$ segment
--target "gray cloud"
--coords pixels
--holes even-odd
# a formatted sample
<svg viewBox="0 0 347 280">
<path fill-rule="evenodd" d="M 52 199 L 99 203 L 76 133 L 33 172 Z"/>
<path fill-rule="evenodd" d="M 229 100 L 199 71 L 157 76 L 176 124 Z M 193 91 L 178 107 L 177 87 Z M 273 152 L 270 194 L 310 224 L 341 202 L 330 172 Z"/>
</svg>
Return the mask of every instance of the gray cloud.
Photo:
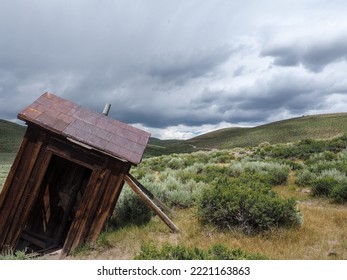
<svg viewBox="0 0 347 280">
<path fill-rule="evenodd" d="M 308 111 L 318 109 L 327 109 L 326 99 L 339 88 L 340 90 L 345 89 L 340 87 L 336 88 L 330 80 L 319 80 L 315 75 L 309 74 L 304 75 L 299 72 L 294 72 L 290 73 L 282 73 L 267 77 L 261 77 L 252 84 L 234 91 L 216 91 L 205 89 L 194 101 L 194 111 L 198 114 L 204 114 L 204 118 L 213 116 L 215 123 L 226 121 L 233 123 L 260 122 L 266 122 L 272 119 L 274 114 L 278 114 L 281 110 L 290 115 L 301 115 Z"/>
<path fill-rule="evenodd" d="M 44 92 L 48 91 L 100 112 L 105 102 L 112 103 L 110 116 L 128 123 L 139 124 L 148 129 L 185 126 L 185 131 L 191 127 L 211 125 L 217 128 L 219 123 L 252 124 L 265 122 L 286 116 L 301 115 L 313 110 L 322 112 L 336 108 L 333 102 L 337 97 L 343 103 L 346 99 L 342 98 L 347 92 L 347 79 L 344 74 L 347 70 L 347 41 L 343 9 L 344 1 L 320 1 L 304 0 L 294 7 L 291 0 L 275 2 L 268 0 L 235 2 L 226 0 L 210 1 L 136 1 L 130 5 L 128 1 L 77 1 L 57 0 L 48 1 L 36 0 L 31 1 L 5 0 L 0 2 L 0 118 L 13 120 L 21 109 L 29 104 Z M 323 36 L 320 31 L 322 26 L 334 33 Z M 306 14 L 309 10 L 309 20 Z"/>
<path fill-rule="evenodd" d="M 273 65 L 284 66 L 296 66 L 301 64 L 310 70 L 316 72 L 322 71 L 329 64 L 347 59 L 347 36 L 343 34 L 327 41 L 326 38 L 306 38 L 293 42 L 278 46 L 274 45 L 267 46 L 262 50 L 261 55 L 266 56 L 270 56 L 274 58 Z"/>
<path fill-rule="evenodd" d="M 231 47 L 227 45 L 217 46 L 213 49 L 204 50 L 200 49 L 186 52 L 182 54 L 173 53 L 163 54 L 154 58 L 150 64 L 149 75 L 159 78 L 161 82 L 165 82 L 176 81 L 181 82 L 209 74 L 213 71 L 220 65 L 226 62 L 232 53 Z"/>
</svg>

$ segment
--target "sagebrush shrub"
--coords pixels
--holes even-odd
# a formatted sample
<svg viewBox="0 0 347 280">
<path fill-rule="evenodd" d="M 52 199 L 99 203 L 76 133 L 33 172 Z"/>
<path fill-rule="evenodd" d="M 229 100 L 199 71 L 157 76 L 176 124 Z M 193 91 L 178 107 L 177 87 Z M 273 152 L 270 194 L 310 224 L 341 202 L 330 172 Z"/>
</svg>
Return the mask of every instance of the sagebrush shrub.
<svg viewBox="0 0 347 280">
<path fill-rule="evenodd" d="M 338 183 L 334 178 L 330 177 L 318 177 L 312 181 L 312 194 L 315 196 L 324 196 L 328 197 L 335 186 L 337 186 Z"/>
<path fill-rule="evenodd" d="M 307 186 L 311 186 L 313 181 L 313 180 L 317 178 L 317 176 L 316 174 L 312 172 L 307 169 L 302 169 L 304 170 L 300 170 L 297 172 L 296 183 L 297 185 L 303 187 Z"/>
<path fill-rule="evenodd" d="M 117 226 L 127 224 L 144 224 L 150 221 L 153 215 L 153 213 L 143 201 L 134 193 L 128 188 L 124 188 L 114 210 L 113 214 L 110 220 L 108 225 L 112 227 L 113 226 Z"/>
<path fill-rule="evenodd" d="M 341 181 L 343 182 L 339 182 L 331 191 L 330 194 L 330 198 L 332 198 L 334 202 L 339 203 L 343 203 L 347 202 L 347 182 L 345 181 Z"/>
<path fill-rule="evenodd" d="M 342 184 L 342 185 L 347 183 L 347 178 L 344 173 L 338 170 L 334 169 L 330 169 L 326 170 L 323 170 L 320 175 L 315 178 L 312 182 L 312 194 L 316 196 L 324 196 L 329 197 L 334 189 L 338 187 Z"/>
<path fill-rule="evenodd" d="M 227 175 L 231 177 L 236 177 L 234 178 L 241 176 L 241 175 L 244 171 L 244 165 L 239 162 L 237 162 L 230 164 L 226 169 L 226 171 Z"/>
<path fill-rule="evenodd" d="M 235 180 L 232 184 L 228 186 L 220 184 L 204 190 L 198 204 L 198 210 L 200 221 L 207 223 L 211 223 L 221 228 L 225 228 L 230 229 L 235 227 L 242 229 L 245 233 L 250 234 L 256 233 L 267 230 L 271 228 L 296 226 L 300 224 L 302 220 L 302 216 L 296 206 L 296 201 L 292 199 L 285 199 L 281 198 L 267 186 L 260 183 L 256 185 L 252 184 L 246 184 L 240 180 Z"/>
<path fill-rule="evenodd" d="M 306 161 L 307 164 L 311 164 L 320 161 L 331 161 L 336 160 L 337 156 L 336 154 L 330 151 L 324 151 L 324 152 L 311 155 L 309 159 L 307 160 Z"/>
<path fill-rule="evenodd" d="M 186 165 L 186 163 L 184 159 L 180 157 L 174 157 L 170 159 L 167 163 L 167 167 L 172 169 L 177 170 L 185 167 Z"/>
<path fill-rule="evenodd" d="M 245 164 L 245 168 L 244 170 L 245 172 L 249 172 L 253 174 L 261 174 L 268 175 L 270 185 L 279 185 L 286 184 L 289 175 L 290 169 L 288 166 L 281 164 L 270 162 L 271 163 L 263 162 L 249 162 Z"/>
<path fill-rule="evenodd" d="M 309 166 L 309 170 L 317 174 L 318 175 L 322 173 L 322 172 L 326 170 L 330 170 L 334 169 L 342 171 L 343 169 L 343 165 L 342 162 L 336 161 L 330 161 L 322 160 L 310 165 Z M 340 170 L 341 168 L 342 170 Z"/>
<path fill-rule="evenodd" d="M 347 135 L 344 135 L 339 137 L 329 140 L 331 141 L 327 141 L 327 149 L 330 151 L 335 152 L 339 152 L 347 148 Z"/>
<path fill-rule="evenodd" d="M 347 149 L 345 149 L 341 151 L 337 154 L 337 158 L 342 161 L 347 161 Z"/>
</svg>

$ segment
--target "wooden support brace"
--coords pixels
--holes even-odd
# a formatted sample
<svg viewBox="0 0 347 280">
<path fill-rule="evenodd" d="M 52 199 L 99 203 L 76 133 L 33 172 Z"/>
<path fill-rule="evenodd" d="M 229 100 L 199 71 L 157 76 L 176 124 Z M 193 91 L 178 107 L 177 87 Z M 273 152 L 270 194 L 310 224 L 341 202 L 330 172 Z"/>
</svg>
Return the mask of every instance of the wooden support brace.
<svg viewBox="0 0 347 280">
<path fill-rule="evenodd" d="M 146 203 L 148 207 L 153 210 L 168 227 L 174 232 L 179 232 L 178 228 L 166 215 L 150 198 L 142 189 L 145 189 L 144 186 L 139 187 L 136 183 L 137 181 L 129 174 L 127 174 L 124 178 L 127 183 L 138 196 Z M 150 193 L 147 189 L 146 190 Z"/>
<path fill-rule="evenodd" d="M 140 188 L 142 192 L 158 206 L 167 213 L 170 214 L 172 214 L 172 212 L 170 208 L 165 205 L 165 204 L 156 197 L 147 189 L 136 179 L 130 174 L 127 174 L 128 177 Z"/>
</svg>

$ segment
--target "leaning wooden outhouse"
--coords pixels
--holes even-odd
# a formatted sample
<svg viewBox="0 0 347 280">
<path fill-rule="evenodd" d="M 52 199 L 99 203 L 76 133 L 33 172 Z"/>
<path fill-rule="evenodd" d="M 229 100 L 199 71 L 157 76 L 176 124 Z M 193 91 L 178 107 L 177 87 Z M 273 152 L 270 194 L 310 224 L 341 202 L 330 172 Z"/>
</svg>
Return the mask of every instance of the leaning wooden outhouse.
<svg viewBox="0 0 347 280">
<path fill-rule="evenodd" d="M 26 122 L 27 128 L 24 138 L 0 196 L 0 252 L 9 249 L 29 248 L 35 252 L 62 248 L 62 257 L 86 241 L 95 241 L 104 226 L 107 219 L 112 212 L 122 189 L 125 177 L 129 172 L 131 166 L 140 163 L 150 135 L 149 133 L 113 119 L 100 113 L 94 112 L 50 93 L 45 93 L 32 104 L 18 114 L 18 118 Z"/>
</svg>

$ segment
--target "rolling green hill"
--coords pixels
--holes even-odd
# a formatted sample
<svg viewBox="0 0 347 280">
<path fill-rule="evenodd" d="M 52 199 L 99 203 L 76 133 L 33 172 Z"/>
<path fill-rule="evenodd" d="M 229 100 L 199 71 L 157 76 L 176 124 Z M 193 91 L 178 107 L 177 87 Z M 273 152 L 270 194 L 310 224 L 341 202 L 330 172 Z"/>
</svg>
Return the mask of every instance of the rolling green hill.
<svg viewBox="0 0 347 280">
<path fill-rule="evenodd" d="M 21 142 L 25 132 L 25 127 L 8 121 L 2 120 L 0 120 L 0 162 L 5 162 L 13 160 L 16 154 Z"/>
<path fill-rule="evenodd" d="M 325 139 L 335 137 L 343 134 L 347 134 L 347 113 L 337 113 L 335 114 L 327 114 L 306 116 L 284 120 L 250 128 L 234 127 L 222 129 L 201 135 L 188 140 L 162 140 L 155 138 L 151 138 L 145 153 L 145 157 L 176 153 L 188 153 L 199 150 L 223 149 L 239 147 L 256 146 L 264 142 L 268 142 L 271 144 L 293 142 L 308 138 L 317 139 Z M 25 131 L 25 127 L 8 121 L 0 120 L 0 154 L 15 154 L 20 144 Z"/>
<path fill-rule="evenodd" d="M 25 127 L 12 122 L 7 121 L 3 120 L 0 120 L 0 153 L 9 152 L 9 153 L 14 152 L 16 152 L 21 142 L 25 132 Z"/>
<path fill-rule="evenodd" d="M 337 113 L 335 114 L 327 114 L 306 116 L 284 120 L 250 128 L 233 127 L 219 130 L 204 134 L 199 136 L 185 141 L 171 140 L 163 140 L 155 139 L 155 141 L 151 140 L 146 151 L 146 156 L 186 152 L 190 152 L 198 150 L 218 149 L 222 149 L 239 147 L 256 146 L 264 142 L 268 142 L 271 144 L 293 142 L 308 138 L 317 139 L 325 139 L 335 137 L 343 134 L 347 134 L 347 113 Z"/>
</svg>

